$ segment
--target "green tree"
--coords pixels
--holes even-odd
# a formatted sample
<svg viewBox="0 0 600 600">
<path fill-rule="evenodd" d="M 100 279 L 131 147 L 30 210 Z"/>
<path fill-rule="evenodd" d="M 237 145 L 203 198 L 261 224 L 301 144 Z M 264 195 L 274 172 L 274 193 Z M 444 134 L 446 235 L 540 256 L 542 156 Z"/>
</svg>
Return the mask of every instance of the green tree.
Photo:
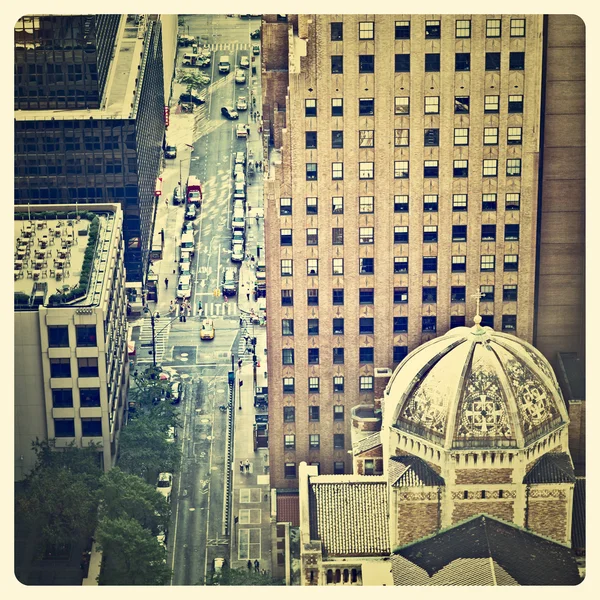
<svg viewBox="0 0 600 600">
<path fill-rule="evenodd" d="M 250 586 L 268 586 L 283 585 L 283 581 L 273 580 L 270 574 L 263 574 L 244 568 L 233 568 L 224 567 L 222 571 L 218 574 L 214 574 L 207 579 L 207 585 Z"/>
<path fill-rule="evenodd" d="M 158 542 L 152 532 L 144 527 L 134 519 L 121 517 L 116 519 L 103 518 L 100 522 L 96 531 L 96 539 L 104 555 L 103 567 L 99 579 L 99 585 L 165 585 L 170 581 L 171 572 L 166 563 L 166 551 Z"/>
<path fill-rule="evenodd" d="M 137 407 L 141 410 L 151 406 L 162 398 L 166 396 L 170 389 L 171 381 L 167 379 L 160 379 L 160 374 L 162 370 L 158 367 L 150 367 L 144 371 L 135 371 L 132 377 L 133 382 L 128 395 L 128 400 L 136 402 Z"/>
<path fill-rule="evenodd" d="M 176 75 L 176 79 L 178 83 L 185 85 L 187 89 L 187 93 L 190 93 L 192 89 L 199 90 L 204 86 L 210 83 L 210 78 L 206 75 L 198 71 L 193 71 L 179 70 Z"/>
</svg>

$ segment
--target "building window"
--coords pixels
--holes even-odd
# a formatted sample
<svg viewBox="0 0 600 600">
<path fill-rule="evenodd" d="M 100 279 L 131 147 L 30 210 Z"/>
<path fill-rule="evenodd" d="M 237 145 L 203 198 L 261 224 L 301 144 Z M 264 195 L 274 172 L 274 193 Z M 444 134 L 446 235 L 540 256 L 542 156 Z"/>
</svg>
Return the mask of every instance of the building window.
<svg viewBox="0 0 600 600">
<path fill-rule="evenodd" d="M 317 319 L 308 319 L 308 334 L 309 336 L 314 335 L 319 335 L 319 320 Z"/>
<path fill-rule="evenodd" d="M 486 37 L 491 38 L 501 37 L 501 19 L 486 19 Z"/>
<path fill-rule="evenodd" d="M 284 437 L 284 450 L 288 451 L 295 450 L 295 435 L 293 434 L 285 434 Z"/>
<path fill-rule="evenodd" d="M 465 326 L 465 316 L 463 315 L 451 315 L 450 320 L 450 328 L 460 327 Z"/>
<path fill-rule="evenodd" d="M 497 167 L 498 163 L 497 159 L 483 159 L 483 177 L 497 177 Z"/>
<path fill-rule="evenodd" d="M 81 418 L 82 436 L 85 437 L 102 437 L 102 427 L 101 418 Z"/>
<path fill-rule="evenodd" d="M 402 72 L 410 72 L 410 54 L 395 54 L 395 73 Z"/>
<path fill-rule="evenodd" d="M 343 56 L 339 55 L 331 55 L 331 74 L 343 74 Z"/>
<path fill-rule="evenodd" d="M 344 474 L 345 472 L 345 467 L 344 462 L 340 461 L 336 461 L 335 463 L 334 461 L 334 471 L 333 469 L 334 474 Z"/>
<path fill-rule="evenodd" d="M 52 400 L 54 408 L 73 408 L 73 398 L 72 389 L 68 388 L 63 389 L 52 389 Z"/>
<path fill-rule="evenodd" d="M 404 212 L 408 212 L 409 208 L 409 195 L 394 195 L 394 212 L 399 213 Z"/>
<path fill-rule="evenodd" d="M 499 71 L 501 64 L 501 52 L 486 52 L 485 57 L 485 71 Z"/>
<path fill-rule="evenodd" d="M 393 333 L 408 333 L 408 317 L 402 316 L 393 317 Z"/>
<path fill-rule="evenodd" d="M 374 55 L 359 55 L 359 73 L 374 73 Z"/>
<path fill-rule="evenodd" d="M 343 41 L 343 22 L 330 22 L 331 32 L 331 41 Z"/>
<path fill-rule="evenodd" d="M 291 423 L 295 422 L 295 407 L 291 406 L 284 406 L 283 409 L 283 421 L 286 423 Z"/>
<path fill-rule="evenodd" d="M 341 98 L 333 98 L 331 102 L 331 113 L 332 117 L 339 117 L 343 116 L 343 99 Z"/>
<path fill-rule="evenodd" d="M 503 301 L 507 302 L 510 301 L 517 301 L 517 285 L 503 285 Z"/>
<path fill-rule="evenodd" d="M 424 146 L 439 146 L 439 129 L 424 129 Z"/>
<path fill-rule="evenodd" d="M 410 21 L 395 21 L 395 39 L 410 39 Z"/>
<path fill-rule="evenodd" d="M 281 306 L 293 306 L 293 290 L 291 289 L 282 289 L 281 292 Z"/>
<path fill-rule="evenodd" d="M 519 224 L 505 224 L 505 230 L 504 241 L 519 241 L 519 232 L 520 228 Z"/>
<path fill-rule="evenodd" d="M 516 331 L 516 319 L 517 319 L 516 315 L 502 315 L 502 331 L 508 331 L 512 332 Z"/>
<path fill-rule="evenodd" d="M 332 163 L 332 180 L 343 180 L 343 163 L 341 162 L 336 162 Z"/>
<path fill-rule="evenodd" d="M 311 422 L 318 422 L 320 419 L 320 407 L 318 406 L 309 406 L 308 409 L 309 415 L 308 420 Z"/>
<path fill-rule="evenodd" d="M 483 272 L 495 272 L 495 255 L 482 255 L 480 258 L 480 270 Z"/>
<path fill-rule="evenodd" d="M 481 241 L 495 241 L 496 237 L 496 224 L 483 224 L 481 232 Z"/>
<path fill-rule="evenodd" d="M 332 275 L 336 276 L 340 276 L 344 274 L 343 259 L 344 258 L 336 258 L 332 259 Z"/>
<path fill-rule="evenodd" d="M 452 242 L 466 242 L 467 236 L 467 225 L 452 225 Z"/>
<path fill-rule="evenodd" d="M 457 178 L 460 177 L 468 177 L 468 160 L 453 160 L 453 177 Z"/>
<path fill-rule="evenodd" d="M 399 115 L 408 115 L 410 111 L 410 97 L 395 97 L 394 101 L 395 114 Z"/>
<path fill-rule="evenodd" d="M 285 365 L 294 365 L 294 349 L 292 348 L 285 348 L 283 349 L 282 350 L 282 364 Z"/>
<path fill-rule="evenodd" d="M 494 326 L 494 318 L 493 314 L 489 315 L 481 315 L 482 320 L 481 321 L 481 326 L 484 327 L 489 327 L 493 328 Z"/>
<path fill-rule="evenodd" d="M 344 319 L 342 318 L 334 318 L 333 321 L 333 334 L 336 335 L 343 335 L 344 333 Z"/>
<path fill-rule="evenodd" d="M 359 244 L 374 244 L 374 227 L 360 227 L 359 230 Z"/>
<path fill-rule="evenodd" d="M 55 437 L 59 438 L 68 437 L 75 437 L 74 419 L 60 419 L 54 418 L 54 429 Z"/>
<path fill-rule="evenodd" d="M 374 162 L 359 162 L 359 179 L 363 180 L 368 179 L 373 179 L 374 175 Z"/>
<path fill-rule="evenodd" d="M 497 203 L 497 196 L 494 192 L 494 194 L 482 194 L 482 211 L 495 211 Z"/>
<path fill-rule="evenodd" d="M 288 216 L 292 214 L 292 199 L 290 198 L 280 198 L 280 215 L 283 216 Z"/>
<path fill-rule="evenodd" d="M 318 259 L 307 259 L 307 275 L 310 276 L 318 276 Z"/>
<path fill-rule="evenodd" d="M 283 392 L 286 393 L 294 393 L 295 391 L 295 383 L 294 378 L 289 377 L 287 378 L 283 378 Z"/>
<path fill-rule="evenodd" d="M 291 246 L 292 244 L 292 230 L 290 229 L 281 229 L 280 232 L 280 245 L 283 246 Z"/>
<path fill-rule="evenodd" d="M 359 288 L 359 304 L 364 305 L 372 305 L 374 302 L 374 288 Z"/>
<path fill-rule="evenodd" d="M 424 178 L 437 178 L 439 173 L 439 168 L 437 160 L 425 160 L 424 163 Z"/>
<path fill-rule="evenodd" d="M 336 149 L 343 148 L 343 131 L 337 130 L 331 131 L 332 135 L 332 148 Z"/>
<path fill-rule="evenodd" d="M 525 37 L 525 23 L 526 23 L 525 19 L 515 18 L 516 19 L 511 19 L 510 24 L 510 37 Z"/>
<path fill-rule="evenodd" d="M 316 149 L 317 147 L 317 132 L 315 131 L 306 131 L 305 134 L 305 148 L 308 149 Z"/>
<path fill-rule="evenodd" d="M 507 145 L 522 145 L 522 127 L 509 127 L 507 131 Z"/>
<path fill-rule="evenodd" d="M 440 53 L 425 53 L 425 72 L 440 72 Z"/>
<path fill-rule="evenodd" d="M 311 365 L 319 364 L 319 348 L 309 348 L 308 351 L 308 364 Z"/>
<path fill-rule="evenodd" d="M 371 347 L 360 347 L 359 350 L 359 362 L 363 364 L 372 364 L 374 359 L 374 349 Z"/>
<path fill-rule="evenodd" d="M 282 335 L 286 336 L 290 336 L 294 335 L 294 323 L 293 319 L 282 319 Z"/>
<path fill-rule="evenodd" d="M 69 343 L 68 326 L 47 326 L 48 336 L 48 343 L 49 347 L 69 347 Z"/>
<path fill-rule="evenodd" d="M 455 71 L 470 71 L 470 53 L 455 53 Z"/>
<path fill-rule="evenodd" d="M 368 275 L 374 273 L 374 258 L 359 258 L 359 275 Z"/>
<path fill-rule="evenodd" d="M 374 130 L 359 130 L 359 147 L 374 147 Z"/>
<path fill-rule="evenodd" d="M 521 176 L 521 161 L 520 157 L 515 159 L 507 159 L 506 168 L 506 176 Z"/>
<path fill-rule="evenodd" d="M 470 96 L 461 96 L 459 97 L 455 97 L 454 110 L 455 114 L 468 114 L 470 105 Z"/>
<path fill-rule="evenodd" d="M 451 302 L 456 303 L 464 303 L 466 298 L 466 290 L 465 286 L 451 286 Z"/>
<path fill-rule="evenodd" d="M 306 245 L 318 245 L 318 229 L 314 228 L 310 228 L 306 230 Z"/>
<path fill-rule="evenodd" d="M 332 290 L 332 304 L 335 305 L 343 305 L 344 303 L 344 289 L 342 288 L 336 288 Z"/>
<path fill-rule="evenodd" d="M 426 96 L 424 102 L 424 114 L 439 114 L 439 96 Z"/>
<path fill-rule="evenodd" d="M 409 178 L 409 161 L 394 161 L 394 178 Z"/>
<path fill-rule="evenodd" d="M 394 257 L 394 274 L 408 274 L 408 257 Z"/>
<path fill-rule="evenodd" d="M 307 292 L 307 305 L 310 306 L 318 306 L 319 302 L 319 293 L 318 295 L 319 290 L 317 289 L 308 289 Z"/>
<path fill-rule="evenodd" d="M 332 245 L 343 245 L 344 241 L 344 230 L 343 228 L 335 227 L 336 228 L 332 228 Z"/>
<path fill-rule="evenodd" d="M 427 212 L 437 212 L 438 208 L 438 195 L 424 195 L 423 200 L 424 198 L 423 210 Z"/>
<path fill-rule="evenodd" d="M 344 348 L 342 347 L 336 347 L 338 348 L 333 348 L 333 364 L 344 364 Z"/>
<path fill-rule="evenodd" d="M 374 115 L 374 98 L 365 98 L 363 99 L 359 99 L 359 116 L 370 116 Z"/>
<path fill-rule="evenodd" d="M 508 113 L 523 113 L 523 95 L 509 95 L 508 100 Z"/>
<path fill-rule="evenodd" d="M 455 25 L 456 29 L 456 38 L 471 38 L 471 20 L 457 20 Z"/>
<path fill-rule="evenodd" d="M 359 390 L 362 391 L 372 391 L 374 387 L 374 380 L 373 376 L 361 376 L 359 379 Z"/>
<path fill-rule="evenodd" d="M 427 333 L 436 333 L 436 316 L 422 316 L 422 332 Z"/>
<path fill-rule="evenodd" d="M 409 129 L 394 129 L 394 143 L 395 147 L 404 147 L 409 146 Z"/>
<path fill-rule="evenodd" d="M 317 115 L 317 100 L 315 99 L 305 99 L 305 116 L 308 117 L 316 117 Z"/>
<path fill-rule="evenodd" d="M 286 462 L 284 468 L 284 478 L 289 479 L 295 479 L 296 477 L 296 463 L 290 462 Z"/>
<path fill-rule="evenodd" d="M 467 194 L 454 194 L 452 197 L 452 206 L 453 212 L 462 212 L 467 210 Z"/>
<path fill-rule="evenodd" d="M 309 393 L 319 393 L 320 391 L 320 381 L 319 377 L 309 377 L 308 384 L 308 389 Z"/>
<path fill-rule="evenodd" d="M 344 405 L 333 405 L 333 421 L 344 421 Z M 342 389 L 339 391 L 343 392 L 344 381 L 342 377 L 334 377 L 334 391 L 336 391 L 336 383 L 336 379 L 341 379 L 341 382 L 338 381 L 337 383 L 340 384 L 341 383 Z"/>
<path fill-rule="evenodd" d="M 480 285 L 480 302 L 494 302 L 494 285 Z"/>
<path fill-rule="evenodd" d="M 318 450 L 320 446 L 320 435 L 318 434 L 309 434 L 309 449 L 316 449 Z"/>
<path fill-rule="evenodd" d="M 427 20 L 425 24 L 425 39 L 440 39 L 441 31 L 441 25 L 439 20 Z"/>
<path fill-rule="evenodd" d="M 308 181 L 312 181 L 317 180 L 318 176 L 318 174 L 317 163 L 306 163 L 306 180 Z"/>
<path fill-rule="evenodd" d="M 370 40 L 374 39 L 374 22 L 359 22 L 359 40 Z"/>
<path fill-rule="evenodd" d="M 309 215 L 314 215 L 318 214 L 318 199 L 315 197 L 307 197 L 306 200 L 306 214 Z"/>
<path fill-rule="evenodd" d="M 507 193 L 505 199 L 505 210 L 519 210 L 520 206 L 520 193 Z"/>
<path fill-rule="evenodd" d="M 101 400 L 100 397 L 100 390 L 96 388 L 80 388 L 79 392 L 80 398 L 80 407 L 100 407 Z"/>
<path fill-rule="evenodd" d="M 423 257 L 423 273 L 437 273 L 437 257 Z"/>
<path fill-rule="evenodd" d="M 452 256 L 452 264 L 451 269 L 453 273 L 466 273 L 466 256 L 460 255 L 456 256 Z"/>
<path fill-rule="evenodd" d="M 486 95 L 484 98 L 484 113 L 499 113 L 499 95 Z"/>
<path fill-rule="evenodd" d="M 370 335 L 374 333 L 374 318 L 370 317 L 361 317 L 359 320 L 359 334 Z"/>
<path fill-rule="evenodd" d="M 454 128 L 454 145 L 458 146 L 467 145 L 469 144 L 469 128 Z"/>
<path fill-rule="evenodd" d="M 78 358 L 78 369 L 79 377 L 99 377 L 98 362 L 98 358 L 94 357 L 89 357 L 87 358 Z"/>
<path fill-rule="evenodd" d="M 485 127 L 484 132 L 483 141 L 484 145 L 498 145 L 498 127 Z"/>
<path fill-rule="evenodd" d="M 394 294 L 393 298 L 395 304 L 404 303 L 408 302 L 408 287 L 394 287 Z"/>
<path fill-rule="evenodd" d="M 408 243 L 408 236 L 409 234 L 407 226 L 394 226 L 394 243 L 397 244 Z"/>
<path fill-rule="evenodd" d="M 359 213 L 374 213 L 374 196 L 359 196 Z"/>
<path fill-rule="evenodd" d="M 335 450 L 343 450 L 345 447 L 344 438 L 344 434 L 334 434 L 333 439 L 334 437 L 334 442 L 333 446 Z"/>
<path fill-rule="evenodd" d="M 438 239 L 438 231 L 437 226 L 423 226 L 423 243 L 437 243 Z M 408 239 L 408 231 L 407 233 L 407 241 Z"/>
<path fill-rule="evenodd" d="M 281 276 L 283 277 L 288 276 L 292 276 L 293 274 L 293 264 L 291 259 L 284 259 L 282 260 L 281 261 Z"/>
<path fill-rule="evenodd" d="M 510 52 L 509 59 L 509 70 L 524 70 L 525 52 Z"/>
</svg>

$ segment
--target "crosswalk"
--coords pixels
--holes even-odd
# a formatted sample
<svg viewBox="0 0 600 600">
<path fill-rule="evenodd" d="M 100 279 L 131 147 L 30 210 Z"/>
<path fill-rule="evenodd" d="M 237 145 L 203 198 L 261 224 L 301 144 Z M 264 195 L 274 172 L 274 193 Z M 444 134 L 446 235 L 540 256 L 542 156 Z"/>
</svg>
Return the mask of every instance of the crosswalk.
<svg viewBox="0 0 600 600">
<path fill-rule="evenodd" d="M 250 50 L 253 44 L 249 43 L 231 42 L 224 42 L 220 43 L 210 44 L 203 46 L 203 50 L 218 51 L 230 51 L 232 52 L 236 50 Z"/>
<path fill-rule="evenodd" d="M 163 323 L 161 319 L 155 320 L 155 339 L 156 363 L 162 362 L 171 326 L 169 322 Z M 152 326 L 150 317 L 145 317 L 142 322 L 139 337 L 139 343 L 140 347 L 152 351 Z M 147 357 L 139 355 L 137 359 L 138 362 L 152 362 L 152 355 Z"/>
<path fill-rule="evenodd" d="M 216 316 L 226 317 L 237 316 L 239 313 L 237 302 L 231 301 L 226 302 L 228 303 L 203 303 L 203 309 L 205 317 L 218 317 Z"/>
</svg>

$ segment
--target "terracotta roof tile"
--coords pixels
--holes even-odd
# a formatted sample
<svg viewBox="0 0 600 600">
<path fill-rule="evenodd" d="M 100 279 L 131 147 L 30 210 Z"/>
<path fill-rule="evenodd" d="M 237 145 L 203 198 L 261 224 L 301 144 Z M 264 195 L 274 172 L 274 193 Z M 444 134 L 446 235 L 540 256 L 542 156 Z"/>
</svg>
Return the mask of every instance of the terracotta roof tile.
<svg viewBox="0 0 600 600">
<path fill-rule="evenodd" d="M 381 445 L 380 430 L 358 441 L 353 447 L 353 452 L 355 456 Z"/>
<path fill-rule="evenodd" d="M 299 494 L 277 494 L 277 522 L 281 523 L 290 522 L 294 528 L 299 526 Z"/>
<path fill-rule="evenodd" d="M 404 455 L 390 457 L 388 464 L 389 482 L 392 487 L 436 486 L 441 486 L 445 485 L 444 479 L 438 474 L 423 460 L 415 456 Z"/>
<path fill-rule="evenodd" d="M 548 453 L 539 458 L 523 479 L 523 483 L 528 484 L 565 483 L 575 483 L 576 479 L 570 457 L 567 453 Z"/>
</svg>

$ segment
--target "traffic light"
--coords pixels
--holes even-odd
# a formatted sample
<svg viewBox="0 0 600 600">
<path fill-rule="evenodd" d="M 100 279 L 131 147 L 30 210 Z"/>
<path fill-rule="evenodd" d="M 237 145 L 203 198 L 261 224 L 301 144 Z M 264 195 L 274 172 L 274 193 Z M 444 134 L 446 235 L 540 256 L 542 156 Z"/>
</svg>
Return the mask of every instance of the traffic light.
<svg viewBox="0 0 600 600">
<path fill-rule="evenodd" d="M 257 358 L 256 354 L 253 354 L 253 363 L 256 367 L 257 363 Z"/>
</svg>

